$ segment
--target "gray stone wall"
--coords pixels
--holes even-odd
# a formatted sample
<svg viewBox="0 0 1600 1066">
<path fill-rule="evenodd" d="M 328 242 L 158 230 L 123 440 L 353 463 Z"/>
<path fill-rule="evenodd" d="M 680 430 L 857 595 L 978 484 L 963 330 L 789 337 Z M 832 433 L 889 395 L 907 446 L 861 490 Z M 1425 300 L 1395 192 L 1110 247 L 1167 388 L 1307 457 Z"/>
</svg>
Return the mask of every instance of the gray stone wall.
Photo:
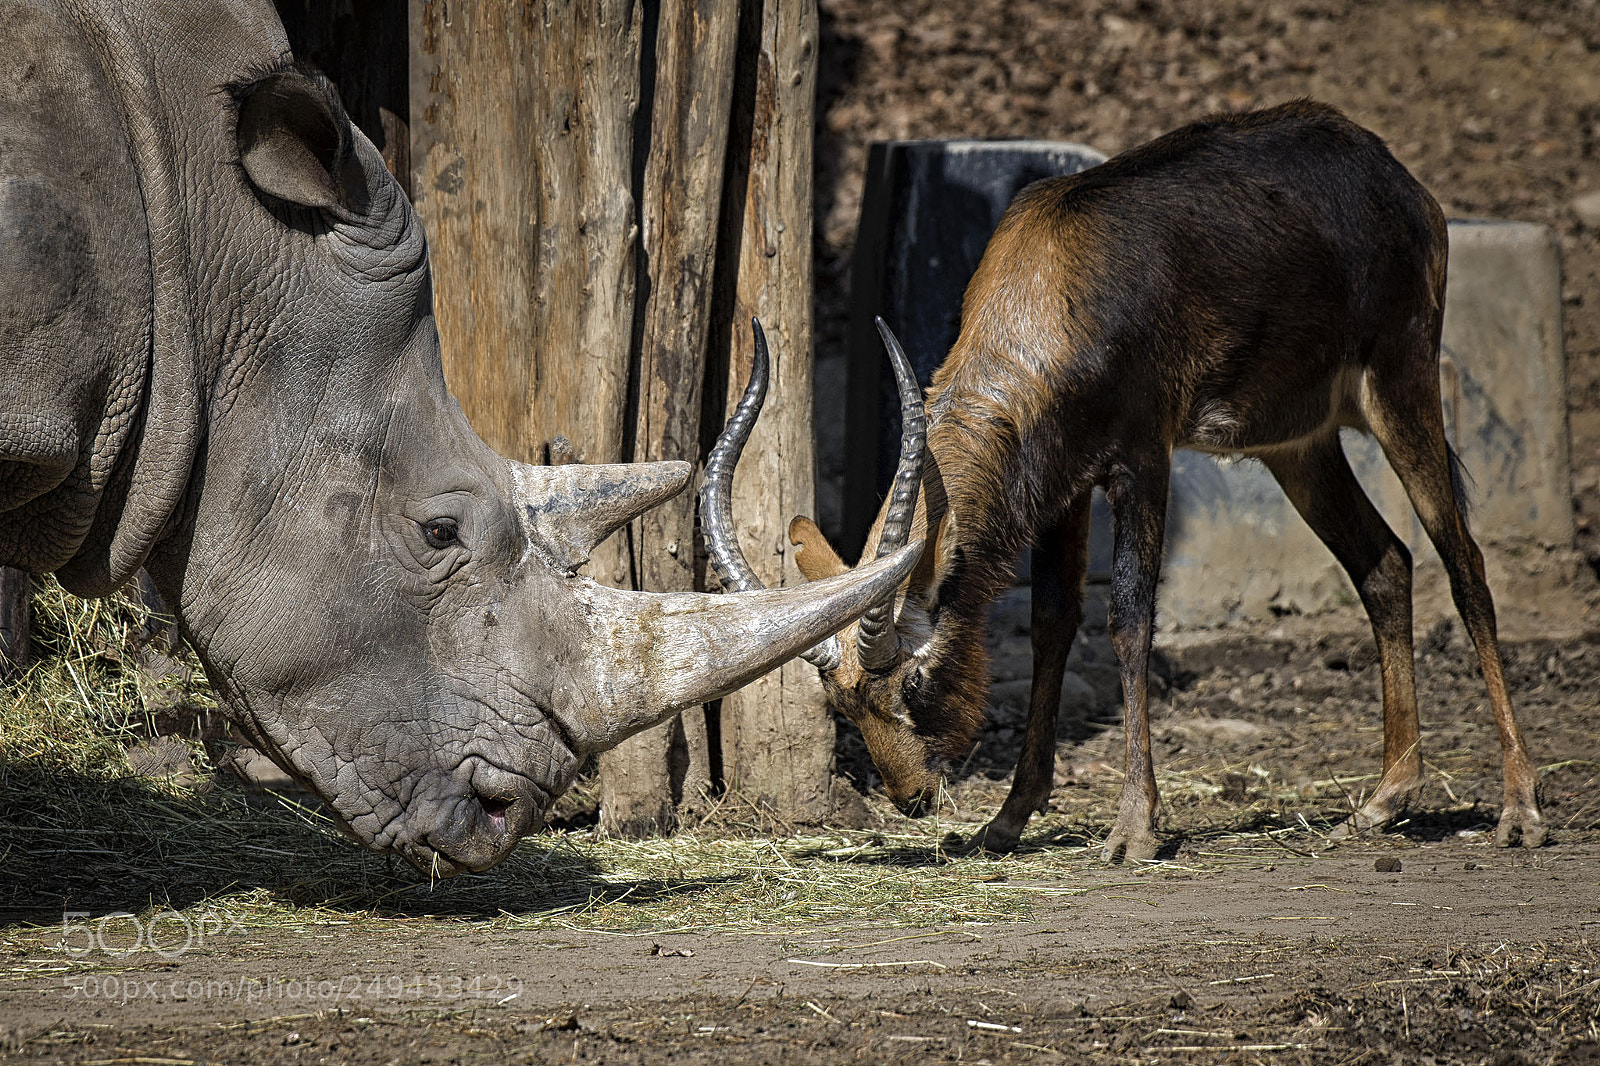
<svg viewBox="0 0 1600 1066">
<path fill-rule="evenodd" d="M 1473 483 L 1472 528 L 1482 545 L 1570 544 L 1573 536 L 1561 316 L 1561 270 L 1555 236 L 1546 226 L 1513 222 L 1458 221 L 1450 224 L 1451 247 L 1440 381 L 1448 433 Z M 1162 628 L 1212 626 L 1288 612 L 1308 613 L 1355 601 L 1354 589 L 1335 560 L 1294 511 L 1264 467 L 1251 460 L 1231 462 L 1191 451 L 1175 455 L 1160 609 Z M 1374 503 L 1423 565 L 1437 558 L 1375 440 L 1348 429 L 1343 438 L 1351 463 Z M 1100 569 L 1108 563 L 1109 525 L 1102 519 L 1094 532 L 1094 555 Z"/>
</svg>

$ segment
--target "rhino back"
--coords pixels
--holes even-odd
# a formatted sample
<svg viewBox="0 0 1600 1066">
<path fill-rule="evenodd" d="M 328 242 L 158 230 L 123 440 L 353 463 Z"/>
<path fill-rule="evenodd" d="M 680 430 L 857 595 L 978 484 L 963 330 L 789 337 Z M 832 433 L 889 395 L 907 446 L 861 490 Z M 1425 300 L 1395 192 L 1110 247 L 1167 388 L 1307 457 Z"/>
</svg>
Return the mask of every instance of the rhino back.
<svg viewBox="0 0 1600 1066">
<path fill-rule="evenodd" d="M 57 569 L 83 549 L 101 506 L 118 506 L 117 483 L 124 478 L 137 429 L 150 352 L 152 292 L 149 240 L 137 173 L 114 94 L 94 54 L 60 4 L 0 0 L 0 349 L 0 562 L 40 572 Z"/>
</svg>

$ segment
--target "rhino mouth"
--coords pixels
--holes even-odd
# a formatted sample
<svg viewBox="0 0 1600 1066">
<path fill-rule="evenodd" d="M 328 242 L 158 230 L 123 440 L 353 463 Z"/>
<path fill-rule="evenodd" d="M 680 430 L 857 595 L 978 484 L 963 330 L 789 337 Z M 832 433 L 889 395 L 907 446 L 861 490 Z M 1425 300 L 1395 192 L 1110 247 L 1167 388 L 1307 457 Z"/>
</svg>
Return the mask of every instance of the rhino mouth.
<svg viewBox="0 0 1600 1066">
<path fill-rule="evenodd" d="M 543 816 L 552 801 L 549 793 L 529 779 L 474 759 L 467 788 L 453 796 L 435 801 L 438 814 L 429 820 L 433 823 L 430 829 L 401 850 L 404 857 L 416 868 L 437 878 L 448 878 L 464 872 L 482 872 L 505 860 L 523 836 L 543 824 Z"/>
<path fill-rule="evenodd" d="M 480 808 L 480 813 L 487 818 L 494 829 L 499 832 L 503 832 L 506 824 L 507 812 L 514 808 L 516 800 L 475 794 Z"/>
<path fill-rule="evenodd" d="M 329 816 L 345 834 L 370 849 L 397 854 L 415 869 L 435 880 L 449 879 L 463 873 L 482 873 L 505 860 L 524 836 L 541 827 L 552 800 L 550 793 L 528 778 L 505 771 L 474 769 L 465 789 L 459 786 L 459 775 L 433 778 L 439 791 L 423 796 L 426 786 L 414 793 L 410 804 L 401 809 L 395 832 L 379 836 L 363 831 L 359 819 L 348 818 L 338 810 L 338 800 L 322 792 Z"/>
<path fill-rule="evenodd" d="M 435 880 L 485 871 L 505 860 L 524 836 L 543 827 L 547 811 L 581 764 L 559 734 L 529 733 L 518 743 L 470 737 L 452 743 L 438 740 L 401 752 L 402 756 L 426 758 L 432 765 L 412 775 L 394 775 L 382 751 L 364 751 L 354 758 L 340 757 L 317 729 L 302 730 L 302 736 L 321 743 L 279 744 L 276 730 L 265 728 L 254 714 L 232 716 L 245 738 L 324 802 L 327 815 L 345 834 L 371 850 L 396 854 L 421 873 Z"/>
</svg>

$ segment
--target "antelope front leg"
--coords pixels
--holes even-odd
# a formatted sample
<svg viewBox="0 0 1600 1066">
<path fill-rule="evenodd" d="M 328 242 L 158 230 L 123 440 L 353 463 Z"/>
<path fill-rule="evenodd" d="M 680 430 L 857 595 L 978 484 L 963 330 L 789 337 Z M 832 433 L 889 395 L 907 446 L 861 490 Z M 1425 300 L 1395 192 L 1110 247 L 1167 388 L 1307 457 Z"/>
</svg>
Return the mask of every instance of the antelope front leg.
<svg viewBox="0 0 1600 1066">
<path fill-rule="evenodd" d="M 1162 549 L 1170 455 L 1165 446 L 1159 446 L 1160 464 L 1151 463 L 1139 471 L 1121 471 L 1107 485 L 1115 526 L 1110 628 L 1112 643 L 1121 667 L 1127 741 L 1127 772 L 1119 802 L 1117 818 L 1102 852 L 1106 861 L 1154 859 L 1159 845 L 1154 830 L 1158 799 L 1151 753 L 1147 682 L 1148 660 L 1152 642 L 1156 587 Z"/>
<path fill-rule="evenodd" d="M 1382 829 L 1400 818 L 1424 784 L 1420 744 L 1420 731 L 1415 694 L 1411 618 L 1409 554 L 1405 554 L 1403 613 L 1403 624 L 1388 625 L 1386 615 L 1375 609 L 1364 585 L 1362 591 L 1378 642 L 1382 680 L 1384 737 L 1382 778 L 1370 798 L 1329 834 L 1335 841 L 1374 829 Z"/>
<path fill-rule="evenodd" d="M 1086 491 L 1069 508 L 1063 520 L 1039 539 L 1033 561 L 1030 634 L 1033 652 L 1033 671 L 1026 731 L 1011 790 L 999 813 L 959 851 L 1012 852 L 1034 811 L 1045 814 L 1052 789 L 1061 688 L 1070 649 L 1083 619 L 1083 584 L 1087 569 L 1091 493 Z"/>
<path fill-rule="evenodd" d="M 1051 707 L 1050 713 L 1030 713 L 1021 754 L 1015 771 L 1013 785 L 999 812 L 964 845 L 954 849 L 957 854 L 971 854 L 983 851 L 1006 855 L 1016 848 L 1022 832 L 1035 811 L 1045 813 L 1053 784 L 1055 744 L 1055 707 L 1059 702 L 1062 673 L 1056 672 L 1054 696 L 1045 696 Z M 1049 680 L 1042 679 L 1036 668 L 1033 684 L 1033 708 L 1039 708 L 1041 699 L 1040 691 Z"/>
</svg>

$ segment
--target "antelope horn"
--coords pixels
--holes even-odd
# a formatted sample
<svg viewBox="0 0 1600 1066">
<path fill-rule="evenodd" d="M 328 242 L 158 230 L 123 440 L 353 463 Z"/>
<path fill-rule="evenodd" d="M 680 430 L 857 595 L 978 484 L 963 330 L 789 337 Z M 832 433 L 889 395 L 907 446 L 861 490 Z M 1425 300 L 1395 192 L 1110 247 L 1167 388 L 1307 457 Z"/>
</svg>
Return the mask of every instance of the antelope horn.
<svg viewBox="0 0 1600 1066">
<path fill-rule="evenodd" d="M 734 470 L 764 402 L 770 370 L 770 357 L 764 332 L 758 320 L 753 318 L 754 348 L 751 373 L 746 389 L 708 458 L 699 495 L 701 530 L 707 545 L 709 565 L 724 589 L 731 593 L 763 589 L 763 585 L 743 555 L 733 525 L 731 496 Z M 830 671 L 840 666 L 842 651 L 837 636 L 831 636 L 801 653 L 801 657 L 821 670 Z"/>
<path fill-rule="evenodd" d="M 922 391 L 909 360 L 897 339 L 881 317 L 876 317 L 875 322 L 894 370 L 900 395 L 902 423 L 901 452 L 877 546 L 877 558 L 891 554 L 903 547 L 909 536 L 922 476 L 927 424 Z M 890 600 L 872 608 L 861 617 L 857 635 L 857 651 L 863 668 L 871 672 L 881 672 L 894 666 L 897 644 L 893 615 L 894 603 Z"/>
</svg>

